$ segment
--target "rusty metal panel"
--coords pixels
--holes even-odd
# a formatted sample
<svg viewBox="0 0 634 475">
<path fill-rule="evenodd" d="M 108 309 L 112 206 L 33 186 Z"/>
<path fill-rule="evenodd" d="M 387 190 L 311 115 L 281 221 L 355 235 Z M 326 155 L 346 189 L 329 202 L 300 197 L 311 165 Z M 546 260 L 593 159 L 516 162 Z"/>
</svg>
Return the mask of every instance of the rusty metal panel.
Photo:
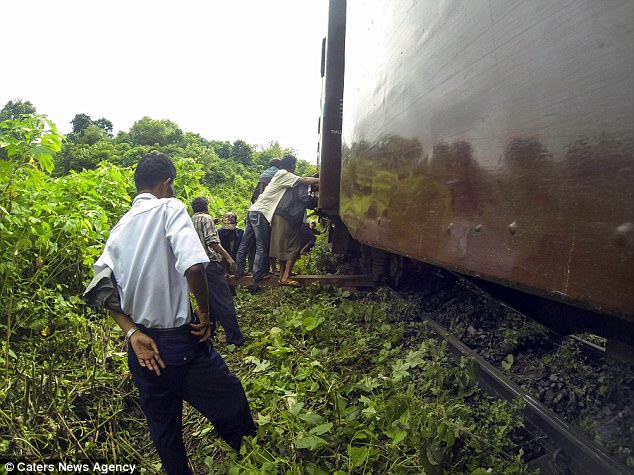
<svg viewBox="0 0 634 475">
<path fill-rule="evenodd" d="M 634 319 L 634 40 L 634 2 L 547 1 L 397 0 L 388 2 L 349 2 L 347 16 L 344 99 L 342 180 L 340 215 L 354 237 L 366 244 L 546 296 Z"/>
</svg>

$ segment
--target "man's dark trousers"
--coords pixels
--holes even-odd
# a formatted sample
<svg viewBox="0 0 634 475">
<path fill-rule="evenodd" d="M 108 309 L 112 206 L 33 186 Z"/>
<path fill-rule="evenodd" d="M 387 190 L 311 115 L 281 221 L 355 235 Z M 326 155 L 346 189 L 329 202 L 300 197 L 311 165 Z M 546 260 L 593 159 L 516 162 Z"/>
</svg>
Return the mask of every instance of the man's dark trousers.
<svg viewBox="0 0 634 475">
<path fill-rule="evenodd" d="M 240 330 L 236 315 L 233 297 L 231 290 L 226 280 L 222 267 L 220 263 L 212 261 L 206 266 L 206 273 L 208 285 L 208 292 L 211 318 L 220 321 L 225 332 L 228 344 L 242 345 L 244 342 L 244 338 Z"/>
<path fill-rule="evenodd" d="M 175 329 L 161 330 L 141 329 L 153 337 L 166 366 L 158 377 L 154 372 L 140 366 L 132 348 L 128 348 L 128 365 L 139 392 L 141 406 L 146 417 L 154 444 L 167 475 L 181 475 L 190 473 L 187 463 L 187 456 L 182 437 L 182 402 L 186 401 L 209 419 L 221 437 L 234 449 L 239 450 L 243 435 L 253 435 L 256 429 L 251 416 L 248 402 L 240 381 L 229 370 L 221 356 L 207 344 L 200 344 L 189 333 L 189 325 Z"/>
</svg>

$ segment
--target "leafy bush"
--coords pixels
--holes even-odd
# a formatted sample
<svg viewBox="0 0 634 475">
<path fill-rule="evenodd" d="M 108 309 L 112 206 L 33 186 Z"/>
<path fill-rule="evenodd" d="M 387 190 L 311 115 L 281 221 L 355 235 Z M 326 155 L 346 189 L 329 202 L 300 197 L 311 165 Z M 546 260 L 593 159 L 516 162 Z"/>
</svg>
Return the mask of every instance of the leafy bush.
<svg viewBox="0 0 634 475">
<path fill-rule="evenodd" d="M 0 424 L 4 429 L 0 438 L 0 456 L 26 459 L 80 458 L 88 460 L 101 460 L 122 451 L 134 454 L 136 443 L 146 435 L 138 434 L 140 411 L 131 395 L 132 387 L 129 377 L 122 377 L 124 362 L 120 343 L 110 339 L 111 323 L 100 316 L 87 313 L 79 296 L 92 275 L 91 266 L 102 248 L 109 229 L 129 206 L 131 191 L 131 172 L 106 163 L 94 170 L 52 179 L 46 172 L 52 171 L 52 154 L 61 147 L 61 137 L 53 127 L 46 129 L 42 124 L 51 124 L 43 118 L 28 117 L 2 123 L 2 143 L 8 151 L 9 160 L 0 162 L 0 183 L 3 190 L 0 212 L 0 332 L 2 349 L 0 356 L 4 383 L 0 392 L 1 401 Z"/>
</svg>

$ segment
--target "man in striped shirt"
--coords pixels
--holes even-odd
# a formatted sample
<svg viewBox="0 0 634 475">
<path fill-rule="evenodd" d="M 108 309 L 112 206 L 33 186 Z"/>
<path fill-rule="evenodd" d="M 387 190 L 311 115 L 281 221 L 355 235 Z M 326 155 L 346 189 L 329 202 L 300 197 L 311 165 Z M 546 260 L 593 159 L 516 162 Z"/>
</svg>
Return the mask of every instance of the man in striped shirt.
<svg viewBox="0 0 634 475">
<path fill-rule="evenodd" d="M 225 278 L 224 271 L 221 263 L 223 259 L 229 264 L 231 274 L 235 273 L 235 261 L 222 246 L 212 218 L 209 214 L 207 198 L 197 197 L 192 200 L 191 206 L 194 212 L 192 219 L 194 227 L 210 261 L 205 270 L 207 278 L 208 291 L 210 308 L 210 313 L 215 320 L 219 320 L 226 334 L 227 344 L 242 345 L 244 342 L 244 338 L 240 330 L 236 315 L 233 297 L 229 286 Z"/>
</svg>

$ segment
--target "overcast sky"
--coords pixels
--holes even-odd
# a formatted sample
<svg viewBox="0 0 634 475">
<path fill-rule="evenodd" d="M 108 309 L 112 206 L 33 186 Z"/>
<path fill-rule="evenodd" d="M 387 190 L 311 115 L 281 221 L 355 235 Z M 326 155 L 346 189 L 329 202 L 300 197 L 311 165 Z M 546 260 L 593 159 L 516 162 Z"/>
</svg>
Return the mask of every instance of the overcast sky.
<svg viewBox="0 0 634 475">
<path fill-rule="evenodd" d="M 64 134 L 71 130 L 70 120 L 78 113 L 86 113 L 94 119 L 104 117 L 112 121 L 115 129 L 127 131 L 134 122 L 146 115 L 154 119 L 171 119 L 184 131 L 198 133 L 210 140 L 244 140 L 251 144 L 264 146 L 275 139 L 284 147 L 294 147 L 301 159 L 315 163 L 321 82 L 320 73 L 321 40 L 326 34 L 327 0 L 111 0 L 104 2 L 85 0 L 10 0 L 2 2 L 2 47 L 0 55 L 0 109 L 11 99 L 30 100 L 40 113 L 47 114 Z"/>
</svg>

